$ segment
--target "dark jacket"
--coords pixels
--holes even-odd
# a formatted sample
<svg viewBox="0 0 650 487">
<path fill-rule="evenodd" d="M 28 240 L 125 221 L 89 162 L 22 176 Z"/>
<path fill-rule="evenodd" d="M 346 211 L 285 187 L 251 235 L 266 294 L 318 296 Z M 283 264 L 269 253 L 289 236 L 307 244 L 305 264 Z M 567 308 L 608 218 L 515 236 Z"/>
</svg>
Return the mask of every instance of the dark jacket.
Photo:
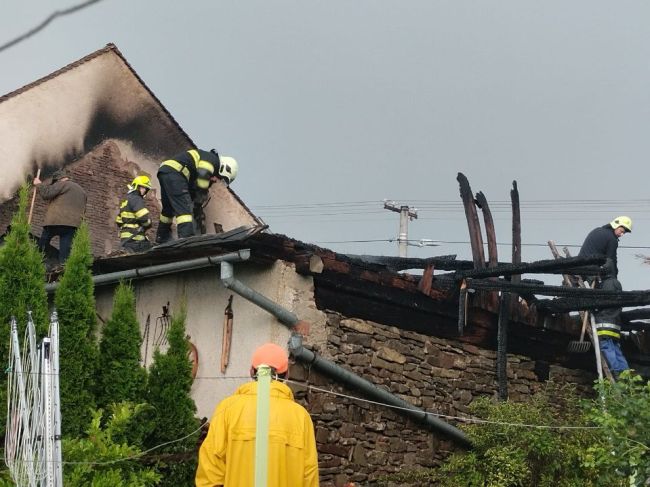
<svg viewBox="0 0 650 487">
<path fill-rule="evenodd" d="M 211 184 L 210 179 L 214 174 L 218 172 L 219 164 L 219 157 L 214 153 L 198 149 L 192 149 L 177 155 L 172 158 L 163 162 L 158 171 L 163 173 L 177 171 L 184 175 L 188 182 L 188 187 L 191 193 L 198 191 L 207 191 Z"/>
<path fill-rule="evenodd" d="M 49 185 L 42 184 L 38 186 L 38 191 L 42 199 L 49 202 L 43 226 L 60 225 L 75 227 L 79 226 L 84 215 L 87 198 L 86 194 L 82 187 L 70 180 L 60 180 Z"/>
<path fill-rule="evenodd" d="M 622 324 L 622 307 L 613 307 L 594 310 L 594 316 L 599 335 L 605 336 L 607 338 L 620 339 L 620 328 Z M 601 290 L 612 291 L 622 291 L 622 284 L 615 278 L 611 277 L 603 280 L 601 284 L 597 288 Z"/>
<path fill-rule="evenodd" d="M 606 274 L 612 277 L 617 277 L 618 273 L 617 260 L 617 251 L 619 241 L 614 232 L 614 229 L 608 224 L 591 231 L 587 236 L 582 246 L 578 256 L 582 257 L 595 256 L 604 256 L 608 259 L 611 259 L 611 263 L 608 262 L 609 269 L 606 269 Z"/>
<path fill-rule="evenodd" d="M 149 211 L 146 206 L 143 196 L 136 189 L 129 192 L 124 200 L 120 203 L 120 212 L 116 219 L 116 222 L 120 228 L 120 237 L 122 242 L 146 240 L 146 229 L 150 228 L 152 224 Z"/>
</svg>

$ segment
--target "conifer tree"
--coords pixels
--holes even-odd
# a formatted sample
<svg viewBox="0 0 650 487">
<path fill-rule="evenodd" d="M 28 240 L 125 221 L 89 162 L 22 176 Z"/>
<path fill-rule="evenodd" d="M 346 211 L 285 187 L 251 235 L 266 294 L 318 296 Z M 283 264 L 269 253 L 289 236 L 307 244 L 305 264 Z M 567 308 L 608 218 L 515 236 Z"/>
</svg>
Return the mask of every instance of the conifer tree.
<svg viewBox="0 0 650 487">
<path fill-rule="evenodd" d="M 11 229 L 5 239 L 4 244 L 0 249 L 0 360 L 6 365 L 8 360 L 11 315 L 15 316 L 19 325 L 19 336 L 22 341 L 27 319 L 27 312 L 31 311 L 39 338 L 47 333 L 49 322 L 47 308 L 47 295 L 45 289 L 45 269 L 42 262 L 42 256 L 35 243 L 30 237 L 30 227 L 27 221 L 27 209 L 29 198 L 29 185 L 20 188 L 18 208 L 11 221 Z M 0 405 L 6 405 L 6 377 L 3 373 L 0 382 Z M 4 435 L 5 427 L 6 408 L 2 406 L 0 414 L 0 434 Z"/>
<path fill-rule="evenodd" d="M 92 258 L 88 227 L 84 221 L 75 234 L 70 255 L 65 264 L 65 270 L 55 294 L 55 303 L 58 313 L 60 325 L 60 383 L 62 422 L 63 435 L 78 436 L 86 430 L 91 420 L 91 412 L 95 405 L 93 390 L 97 356 L 97 346 L 95 340 L 96 321 L 94 291 L 91 270 Z"/>
<path fill-rule="evenodd" d="M 192 382 L 192 367 L 188 357 L 189 347 L 185 333 L 186 310 L 184 304 L 179 312 L 174 313 L 167 337 L 169 346 L 165 355 L 158 350 L 154 351 L 154 358 L 149 373 L 147 400 L 155 409 L 155 421 L 152 433 L 147 442 L 149 448 L 163 443 L 181 438 L 197 430 L 199 423 L 195 417 L 196 407 L 190 393 Z M 196 457 L 193 461 L 177 464 L 157 465 L 163 474 L 162 486 L 192 485 L 192 481 L 196 467 Z M 183 441 L 175 443 L 161 451 L 173 452 L 184 451 L 195 447 L 199 432 L 195 435 L 191 435 Z"/>
<path fill-rule="evenodd" d="M 45 289 L 45 270 L 42 260 L 42 256 L 35 243 L 30 237 L 30 227 L 27 221 L 27 208 L 29 197 L 29 186 L 25 185 L 20 189 L 18 208 L 11 221 L 11 228 L 0 250 L 0 328 L 2 332 L 0 343 L 1 360 L 6 363 L 9 339 L 9 324 L 11 316 L 15 316 L 20 326 L 21 336 L 27 321 L 27 311 L 31 311 L 39 336 L 43 336 L 47 331 L 49 324 L 47 305 L 47 295 Z"/>
<path fill-rule="evenodd" d="M 96 378 L 96 397 L 98 406 L 104 408 L 113 403 L 128 401 L 136 403 L 140 403 L 144 398 L 146 383 L 146 370 L 140 366 L 140 355 L 141 337 L 136 314 L 134 293 L 131 285 L 121 282 L 117 288 L 114 295 L 112 315 L 103 329 L 100 345 L 100 359 L 101 367 L 98 367 Z"/>
</svg>

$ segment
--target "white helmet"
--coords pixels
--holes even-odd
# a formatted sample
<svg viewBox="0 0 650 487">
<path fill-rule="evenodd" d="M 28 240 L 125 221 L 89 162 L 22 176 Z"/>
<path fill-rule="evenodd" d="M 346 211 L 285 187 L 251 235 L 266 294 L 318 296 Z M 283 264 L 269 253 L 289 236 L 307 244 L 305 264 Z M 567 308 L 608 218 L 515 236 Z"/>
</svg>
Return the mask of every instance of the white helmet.
<svg viewBox="0 0 650 487">
<path fill-rule="evenodd" d="M 225 181 L 227 185 L 231 184 L 235 179 L 237 175 L 238 171 L 238 164 L 236 160 L 232 157 L 219 155 L 219 163 L 218 174 L 221 179 Z"/>
</svg>

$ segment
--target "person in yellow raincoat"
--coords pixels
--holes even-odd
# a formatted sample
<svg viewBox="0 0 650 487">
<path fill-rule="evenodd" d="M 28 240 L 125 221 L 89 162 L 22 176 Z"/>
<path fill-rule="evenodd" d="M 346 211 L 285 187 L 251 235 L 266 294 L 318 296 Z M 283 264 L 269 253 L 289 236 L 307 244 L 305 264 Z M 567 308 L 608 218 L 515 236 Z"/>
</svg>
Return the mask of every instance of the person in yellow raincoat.
<svg viewBox="0 0 650 487">
<path fill-rule="evenodd" d="M 240 386 L 235 393 L 218 404 L 211 420 L 208 433 L 199 451 L 199 461 L 195 479 L 196 487 L 250 487 L 254 486 L 256 422 L 257 382 L 253 381 Z M 270 390 L 270 402 L 268 468 L 268 487 L 318 487 L 319 481 L 317 452 L 313 424 L 308 412 L 294 401 L 292 391 L 283 383 L 273 379 Z M 256 377 L 257 367 L 262 364 L 269 365 L 276 377 L 285 378 L 288 368 L 288 355 L 284 349 L 273 343 L 268 343 L 255 350 L 252 358 L 251 377 Z"/>
</svg>

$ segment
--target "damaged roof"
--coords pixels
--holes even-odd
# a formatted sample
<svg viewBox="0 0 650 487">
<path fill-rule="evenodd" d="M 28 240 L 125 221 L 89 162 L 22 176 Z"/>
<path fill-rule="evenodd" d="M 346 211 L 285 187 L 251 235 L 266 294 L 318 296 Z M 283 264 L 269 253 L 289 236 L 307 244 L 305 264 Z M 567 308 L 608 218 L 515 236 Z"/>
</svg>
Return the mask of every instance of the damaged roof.
<svg viewBox="0 0 650 487">
<path fill-rule="evenodd" d="M 466 324 L 459 330 L 459 282 L 454 273 L 429 275 L 430 285 L 424 285 L 428 276 L 396 272 L 397 258 L 350 256 L 284 236 L 265 232 L 263 227 L 241 227 L 221 234 L 197 236 L 159 246 L 145 253 L 103 258 L 95 260 L 94 271 L 99 274 L 221 254 L 243 249 L 250 249 L 252 262 L 269 265 L 278 259 L 294 265 L 297 273 L 313 277 L 315 302 L 319 309 L 334 311 L 348 317 L 364 319 L 433 336 L 453 338 L 484 348 L 496 349 L 498 304 L 493 291 L 475 291 L 468 308 Z M 509 352 L 528 356 L 534 359 L 592 370 L 593 354 L 573 355 L 567 353 L 567 344 L 579 334 L 579 322 L 566 314 L 553 315 L 541 311 L 524 300 L 519 300 L 512 311 L 509 341 Z M 455 260 L 454 255 L 426 259 L 409 259 L 410 268 L 438 262 L 448 268 L 467 269 L 468 262 Z M 548 266 L 546 261 L 526 265 L 532 268 Z"/>
</svg>

